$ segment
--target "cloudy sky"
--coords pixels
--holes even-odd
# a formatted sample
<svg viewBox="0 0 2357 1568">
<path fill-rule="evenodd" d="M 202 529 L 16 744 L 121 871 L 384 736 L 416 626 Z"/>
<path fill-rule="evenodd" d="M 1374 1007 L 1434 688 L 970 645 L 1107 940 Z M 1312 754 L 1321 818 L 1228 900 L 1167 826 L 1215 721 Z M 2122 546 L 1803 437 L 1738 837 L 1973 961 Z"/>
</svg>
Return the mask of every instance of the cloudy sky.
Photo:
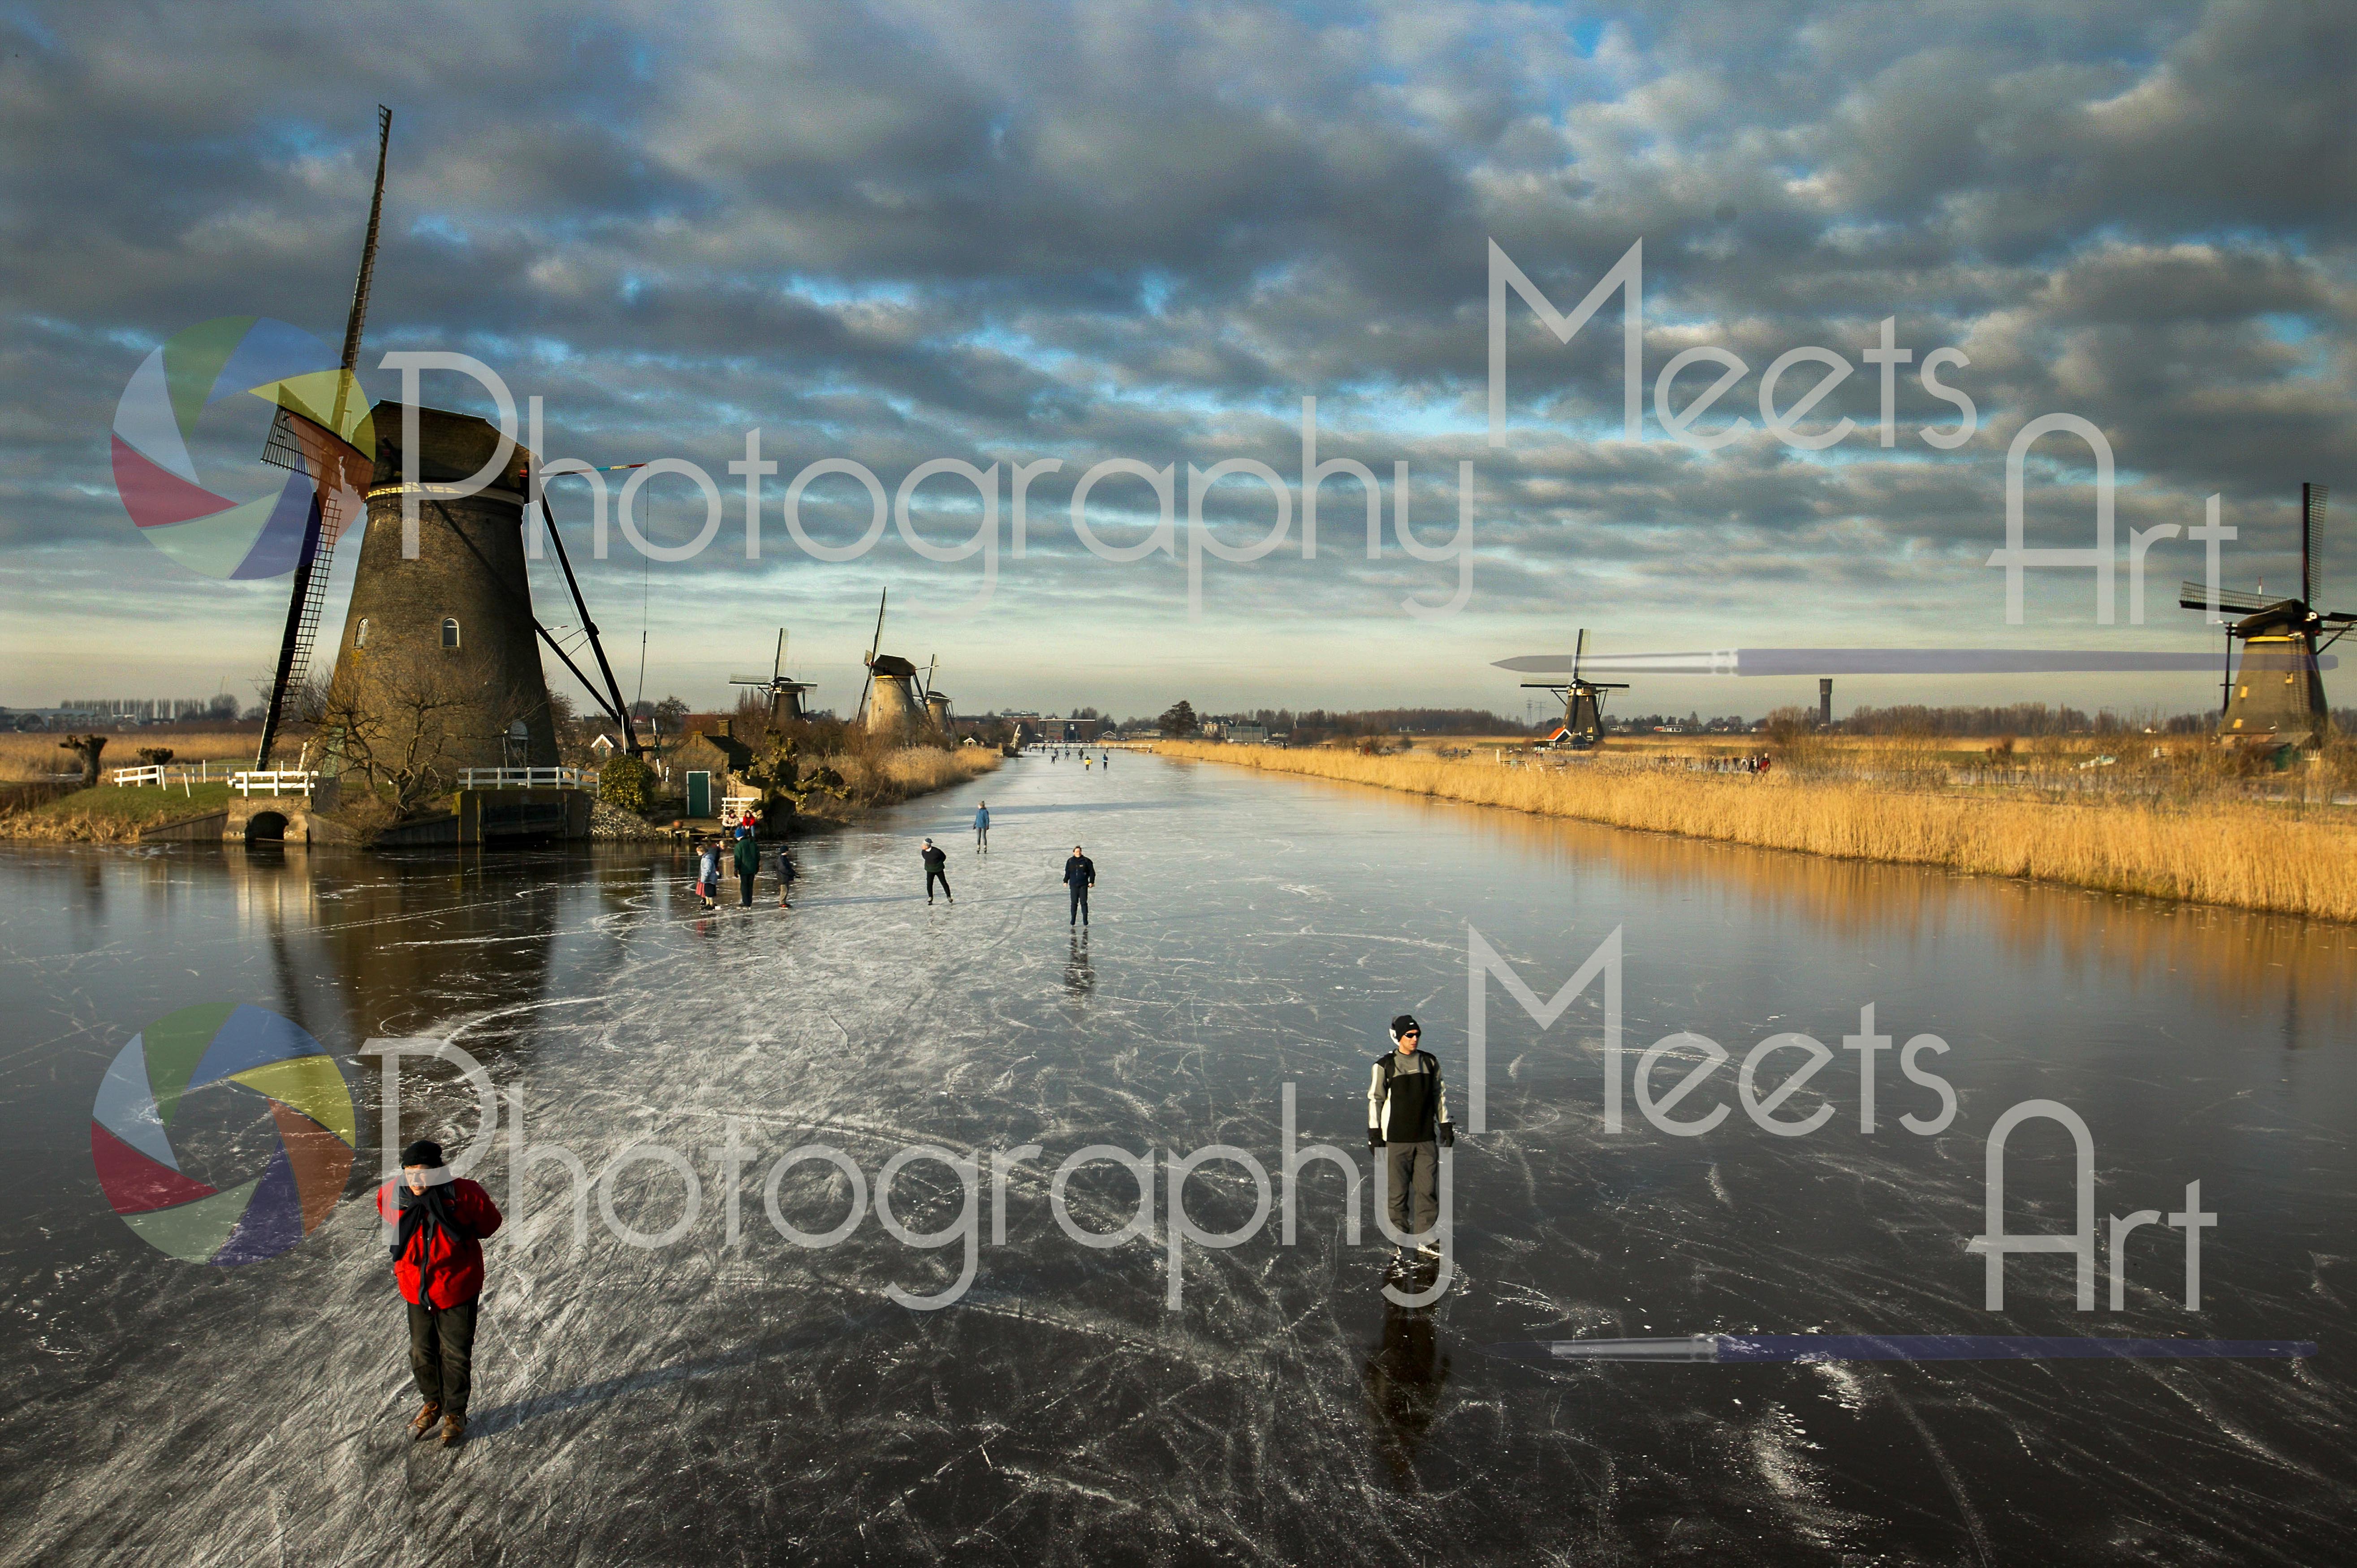
<svg viewBox="0 0 2357 1568">
<path fill-rule="evenodd" d="M 274 651 L 287 585 L 199 578 L 139 539 L 113 492 L 107 433 L 125 381 L 157 343 L 210 317 L 262 314 L 339 339 L 365 215 L 377 102 L 394 110 L 385 230 L 362 367 L 373 396 L 399 390 L 384 350 L 470 353 L 545 408 L 544 454 L 604 465 L 683 457 L 709 470 L 727 499 L 720 535 L 695 561 L 651 564 L 619 538 L 586 580 L 628 692 L 663 693 L 712 703 L 791 626 L 797 667 L 847 708 L 879 588 L 894 593 L 887 648 L 931 658 L 963 707 L 1464 703 L 1520 710 L 1523 694 L 1489 660 L 1566 648 L 1580 625 L 1602 650 L 1887 643 L 2207 650 L 2215 637 L 2174 602 L 2203 548 L 2180 537 L 2151 545 L 2146 626 L 2096 625 L 2092 572 L 2032 572 L 2025 625 L 2005 624 L 2005 464 L 2015 433 L 2050 413 L 2091 420 L 2116 456 L 2120 532 L 2199 520 L 2222 497 L 2229 584 L 2292 582 L 2298 482 L 2332 482 L 2353 505 L 2357 9 L 2295 4 L 1448 5 L 10 5 L 1 9 L 7 457 L 0 480 L 0 703 L 249 690 Z M 787 536 L 781 502 L 796 472 L 828 457 L 864 463 L 889 493 L 929 459 L 999 465 L 996 587 L 982 603 L 983 559 L 925 560 L 892 528 L 859 560 L 818 562 Z M 1625 440 L 1620 295 L 1564 348 L 1511 293 L 1506 440 L 1488 440 L 1488 292 L 1491 242 L 1566 311 L 1642 241 L 1643 439 Z M 1291 534 L 1260 561 L 1204 560 L 1200 612 L 1188 603 L 1188 473 L 1233 457 L 1262 460 L 1296 488 Z M 1082 546 L 1068 505 L 1082 473 L 1110 457 L 1176 468 L 1177 551 L 1115 563 Z M 1842 699 L 2207 704 L 2215 682 L 2177 678 L 1845 682 Z M 2048 436 L 2026 466 L 2030 544 L 2092 543 L 2094 478 L 2083 443 Z M 1854 368 L 1796 427 L 1856 421 L 1847 438 L 1813 451 L 1761 428 L 1760 382 L 1779 355 L 1814 347 Z M 1691 432 L 1749 425 L 1711 451 L 1678 442 L 1657 416 L 1654 378 L 1692 348 L 1731 352 L 1747 368 Z M 1318 398 L 1320 456 L 1365 461 L 1384 489 L 1382 554 L 1371 560 L 1356 482 L 1325 484 L 1315 558 L 1304 559 L 1298 503 L 1303 398 Z M 1814 683 L 1655 679 L 1629 695 L 1635 706 L 1760 714 Z M 1463 462 L 1472 462 L 1470 598 L 1446 617 L 1459 565 L 1409 556 L 1394 532 L 1399 462 L 1425 555 L 1453 535 Z M 978 497 L 954 477 L 927 480 L 909 521 L 936 554 L 977 536 Z M 1203 497 L 1207 529 L 1233 553 L 1275 519 L 1265 486 L 1231 476 Z M 1107 552 L 1152 540 L 1146 483 L 1103 479 L 1087 513 Z M 840 474 L 810 485 L 802 520 L 823 547 L 861 536 L 866 493 Z M 705 508 L 689 480 L 663 477 L 637 499 L 656 543 L 693 537 Z M 757 427 L 768 458 L 761 559 L 747 561 L 736 459 Z M 1977 428 L 1953 451 L 1925 441 L 1959 419 L 1917 376 L 1937 349 Z M 558 512 L 577 556 L 591 553 L 586 487 L 558 480 Z M 2330 536 L 2325 582 L 2357 595 L 2356 521 Z M 1874 346 L 1888 317 L 1900 349 L 1888 448 Z M 1026 552 L 1013 555 L 1011 467 L 1055 459 L 1029 481 Z M 460 377 L 428 376 L 425 402 L 487 408 Z M 1674 415 L 1722 374 L 1698 362 L 1668 392 Z M 1777 386 L 1786 408 L 1826 371 L 1802 361 Z M 554 575 L 537 585 L 544 619 L 571 621 Z"/>
</svg>

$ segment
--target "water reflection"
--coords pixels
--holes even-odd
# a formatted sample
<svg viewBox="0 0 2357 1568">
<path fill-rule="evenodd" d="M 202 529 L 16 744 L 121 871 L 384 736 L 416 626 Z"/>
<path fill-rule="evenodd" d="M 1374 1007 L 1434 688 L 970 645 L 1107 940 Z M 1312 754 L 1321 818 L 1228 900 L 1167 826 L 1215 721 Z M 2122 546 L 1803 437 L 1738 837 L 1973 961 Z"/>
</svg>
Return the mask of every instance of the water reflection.
<svg viewBox="0 0 2357 1568">
<path fill-rule="evenodd" d="M 1500 844 L 1520 859 L 1568 880 L 1601 865 L 1630 885 L 1659 894 L 1742 906 L 1746 917 L 1803 921 L 1841 938 L 1894 937 L 1929 951 L 1952 938 L 1981 934 L 2007 959 L 2103 970 L 2108 984 L 2158 983 L 2169 974 L 2190 974 L 2206 992 L 2288 1045 L 2317 1047 L 2357 1021 L 2357 926 L 2070 887 L 1725 844 L 1365 789 L 1320 780 L 1303 780 L 1311 789 L 1391 800 L 1440 830 Z"/>
<path fill-rule="evenodd" d="M 1090 960 L 1088 938 L 1084 931 L 1071 937 L 1064 975 L 1064 983 L 1068 997 L 1075 1004 L 1083 1002 L 1094 989 L 1095 972 Z"/>
<path fill-rule="evenodd" d="M 1386 1300 L 1379 1338 L 1368 1350 L 1361 1370 L 1366 1407 L 1379 1455 L 1395 1484 L 1406 1490 L 1415 1490 L 1414 1462 L 1437 1414 L 1444 1387 L 1450 1373 L 1450 1358 L 1438 1350 L 1438 1337 L 1429 1307 L 1406 1309 Z"/>
</svg>

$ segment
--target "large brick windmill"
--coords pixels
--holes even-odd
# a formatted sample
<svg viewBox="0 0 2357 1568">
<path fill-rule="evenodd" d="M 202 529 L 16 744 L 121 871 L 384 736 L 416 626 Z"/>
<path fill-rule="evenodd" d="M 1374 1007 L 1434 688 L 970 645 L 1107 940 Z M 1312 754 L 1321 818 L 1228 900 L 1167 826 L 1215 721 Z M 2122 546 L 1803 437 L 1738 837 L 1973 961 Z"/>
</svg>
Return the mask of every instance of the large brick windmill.
<svg viewBox="0 0 2357 1568">
<path fill-rule="evenodd" d="M 2182 585 L 2180 607 L 2218 613 L 2235 612 L 2242 618 L 2226 623 L 2226 679 L 2218 737 L 2225 746 L 2318 746 L 2328 736 L 2331 723 L 2317 655 L 2335 643 L 2357 622 L 2357 613 L 2321 611 L 2314 607 L 2314 548 L 2329 494 L 2325 486 L 2304 483 L 2301 488 L 2300 582 L 2298 597 L 2276 597 L 2187 582 Z M 2239 665 L 2233 659 L 2233 643 L 2244 645 Z"/>
<path fill-rule="evenodd" d="M 376 447 L 365 486 L 367 529 L 320 722 L 325 754 L 376 775 L 445 781 L 463 768 L 551 767 L 559 760 L 554 718 L 535 638 L 566 666 L 638 750 L 619 693 L 544 498 L 540 504 L 586 638 L 604 677 L 602 691 L 534 615 L 522 531 L 532 454 L 513 446 L 490 483 L 469 488 L 500 447 L 500 431 L 476 416 L 386 401 L 371 411 Z M 297 571 L 259 757 L 266 766 L 281 718 L 305 682 L 339 520 L 315 508 Z M 375 256 L 391 114 L 382 110 L 376 190 L 344 349 L 345 382 L 353 383 Z M 283 412 L 272 437 L 272 461 L 318 445 L 309 423 Z M 404 553 L 404 506 L 414 502 L 418 521 L 414 553 Z"/>
</svg>

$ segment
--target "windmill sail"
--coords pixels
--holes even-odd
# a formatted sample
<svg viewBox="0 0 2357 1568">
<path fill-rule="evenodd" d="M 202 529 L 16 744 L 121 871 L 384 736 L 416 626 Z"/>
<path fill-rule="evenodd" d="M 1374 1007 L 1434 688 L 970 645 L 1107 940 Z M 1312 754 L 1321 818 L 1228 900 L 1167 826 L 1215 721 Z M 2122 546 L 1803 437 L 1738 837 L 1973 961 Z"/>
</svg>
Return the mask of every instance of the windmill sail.
<svg viewBox="0 0 2357 1568">
<path fill-rule="evenodd" d="M 325 430 L 282 406 L 274 416 L 263 459 L 286 468 L 301 467 L 320 478 L 295 573 L 288 611 L 256 757 L 256 768 L 267 768 L 290 695 L 304 684 L 320 617 L 333 547 L 345 521 L 346 499 L 364 478 L 358 454 L 346 438 L 357 412 L 350 405 L 379 239 L 391 117 L 389 107 L 378 106 L 380 145 L 371 211 L 343 345 L 335 401 Z"/>
</svg>

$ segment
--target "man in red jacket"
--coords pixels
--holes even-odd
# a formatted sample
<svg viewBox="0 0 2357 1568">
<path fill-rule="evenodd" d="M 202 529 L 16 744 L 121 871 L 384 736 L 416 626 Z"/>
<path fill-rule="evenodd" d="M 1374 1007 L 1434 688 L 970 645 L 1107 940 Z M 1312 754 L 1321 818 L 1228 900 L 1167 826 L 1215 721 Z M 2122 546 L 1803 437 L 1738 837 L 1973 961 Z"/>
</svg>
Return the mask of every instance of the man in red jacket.
<svg viewBox="0 0 2357 1568">
<path fill-rule="evenodd" d="M 397 1284 L 407 1305 L 413 1374 L 424 1405 L 409 1424 L 415 1438 L 432 1435 L 438 1419 L 442 1445 L 454 1446 L 463 1439 L 471 1380 L 471 1359 L 485 1267 L 479 1240 L 498 1231 L 503 1218 L 482 1186 L 450 1175 L 438 1143 L 423 1139 L 408 1146 L 402 1155 L 403 1176 L 382 1186 L 376 1200 L 381 1218 L 399 1230 L 391 1248 Z"/>
</svg>

